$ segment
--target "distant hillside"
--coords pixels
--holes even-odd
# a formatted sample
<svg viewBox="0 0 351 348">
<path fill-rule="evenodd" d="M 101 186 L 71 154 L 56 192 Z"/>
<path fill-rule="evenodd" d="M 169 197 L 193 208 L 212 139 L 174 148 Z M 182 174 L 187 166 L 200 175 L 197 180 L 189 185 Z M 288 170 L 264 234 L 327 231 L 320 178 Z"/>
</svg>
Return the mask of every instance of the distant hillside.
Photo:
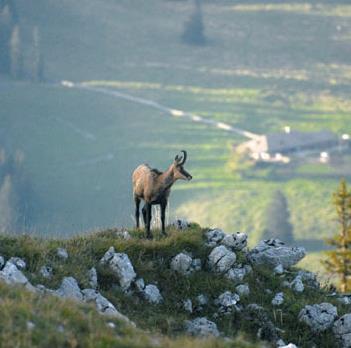
<svg viewBox="0 0 351 348">
<path fill-rule="evenodd" d="M 172 107 L 229 123 L 256 133 L 266 133 L 279 130 L 287 124 L 294 129 L 310 131 L 328 129 L 340 134 L 350 133 L 350 64 L 351 6 L 344 1 L 276 2 L 203 1 L 203 22 L 207 41 L 205 46 L 184 45 L 181 38 L 185 25 L 194 11 L 192 1 L 151 0 L 147 1 L 113 0 L 92 1 L 15 0 L 24 42 L 30 43 L 33 26 L 37 26 L 40 33 L 42 54 L 45 58 L 45 75 L 48 82 L 64 80 L 83 81 L 153 100 Z M 346 159 L 343 167 L 311 165 L 279 171 L 274 169 L 254 170 L 242 177 L 230 170 L 231 148 L 245 139 L 179 119 L 164 118 L 162 113 L 146 107 L 106 96 L 49 86 L 10 81 L 2 77 L 1 86 L 6 88 L 6 93 L 2 94 L 0 115 L 4 131 L 0 128 L 1 140 L 12 152 L 19 148 L 25 153 L 23 170 L 30 186 L 30 216 L 22 219 L 34 233 L 67 235 L 96 227 L 133 224 L 130 173 L 138 163 L 147 162 L 160 169 L 166 168 L 179 150 L 186 148 L 189 153 L 188 169 L 194 177 L 193 182 L 175 185 L 170 208 L 172 215 L 185 216 L 208 225 L 220 225 L 228 230 L 239 229 L 253 235 L 252 242 L 259 239 L 264 227 L 264 211 L 273 191 L 279 187 L 287 196 L 297 239 L 318 239 L 328 236 L 333 229 L 333 209 L 330 204 L 330 197 L 340 176 L 348 173 L 350 158 Z"/>
</svg>

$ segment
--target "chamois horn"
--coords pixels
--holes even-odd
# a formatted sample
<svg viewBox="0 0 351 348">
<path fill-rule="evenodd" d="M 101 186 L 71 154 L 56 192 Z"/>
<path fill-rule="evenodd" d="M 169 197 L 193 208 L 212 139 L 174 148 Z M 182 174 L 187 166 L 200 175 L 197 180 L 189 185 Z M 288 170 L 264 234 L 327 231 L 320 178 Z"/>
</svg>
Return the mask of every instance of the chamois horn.
<svg viewBox="0 0 351 348">
<path fill-rule="evenodd" d="M 180 164 L 182 164 L 182 165 L 186 162 L 187 156 L 187 152 L 185 150 L 181 150 L 182 154 L 183 152 L 183 157 Z"/>
</svg>

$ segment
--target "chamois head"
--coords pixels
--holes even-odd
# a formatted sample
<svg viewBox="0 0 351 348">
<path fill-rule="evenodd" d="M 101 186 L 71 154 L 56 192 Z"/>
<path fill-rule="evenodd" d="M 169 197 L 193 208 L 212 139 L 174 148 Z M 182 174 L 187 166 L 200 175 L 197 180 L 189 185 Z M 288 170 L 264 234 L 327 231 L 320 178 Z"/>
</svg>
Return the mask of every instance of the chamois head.
<svg viewBox="0 0 351 348">
<path fill-rule="evenodd" d="M 174 179 L 188 180 L 189 182 L 192 178 L 192 176 L 184 169 L 184 165 L 186 161 L 187 157 L 187 152 L 183 150 L 182 149 L 183 156 L 176 156 L 172 165 L 173 169 L 174 177 Z"/>
</svg>

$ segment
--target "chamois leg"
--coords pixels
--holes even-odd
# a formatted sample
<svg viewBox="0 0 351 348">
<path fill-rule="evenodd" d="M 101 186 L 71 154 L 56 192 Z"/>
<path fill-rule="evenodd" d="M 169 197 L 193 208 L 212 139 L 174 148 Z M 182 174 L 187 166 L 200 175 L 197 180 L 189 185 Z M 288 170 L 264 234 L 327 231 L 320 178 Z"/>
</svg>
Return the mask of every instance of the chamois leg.
<svg viewBox="0 0 351 348">
<path fill-rule="evenodd" d="M 162 234 L 165 236 L 167 236 L 167 233 L 165 231 L 165 213 L 167 205 L 167 201 L 162 201 L 160 205 L 161 209 L 161 218 L 162 230 Z"/>
<path fill-rule="evenodd" d="M 145 204 L 146 210 L 146 232 L 147 236 L 145 236 L 149 239 L 152 239 L 152 234 L 150 230 L 151 221 L 152 217 L 151 211 L 152 209 L 152 205 L 150 203 L 146 203 L 148 204 Z"/>
<path fill-rule="evenodd" d="M 136 196 L 134 197 L 135 203 L 135 214 L 136 224 L 136 228 L 139 229 L 140 227 L 139 219 L 140 215 L 140 199 Z"/>
<path fill-rule="evenodd" d="M 147 223 L 147 217 L 146 202 L 142 209 L 143 220 L 145 229 L 146 229 Z"/>
</svg>

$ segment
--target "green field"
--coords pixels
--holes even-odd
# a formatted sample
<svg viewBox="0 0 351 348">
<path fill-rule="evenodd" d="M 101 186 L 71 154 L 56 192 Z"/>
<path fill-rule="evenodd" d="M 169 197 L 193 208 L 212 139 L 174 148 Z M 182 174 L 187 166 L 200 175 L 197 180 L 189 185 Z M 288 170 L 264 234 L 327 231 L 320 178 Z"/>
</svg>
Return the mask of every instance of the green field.
<svg viewBox="0 0 351 348">
<path fill-rule="evenodd" d="M 350 48 L 351 38 L 351 6 L 342 1 L 274 2 L 270 3 L 235 1 L 203 2 L 203 14 L 207 43 L 204 47 L 188 46 L 180 41 L 184 24 L 192 13 L 192 3 L 188 1 L 134 0 L 69 1 L 39 0 L 32 2 L 17 0 L 23 28 L 40 27 L 47 80 L 73 80 L 109 88 L 156 101 L 170 107 L 191 112 L 260 134 L 280 130 L 286 125 L 305 131 L 328 129 L 341 134 L 351 132 L 351 104 L 349 97 L 351 82 Z M 304 166 L 291 172 L 279 171 L 272 173 L 253 171 L 249 177 L 242 177 L 230 171 L 229 164 L 232 145 L 246 140 L 238 136 L 180 119 L 166 117 L 162 112 L 137 104 L 90 92 L 51 86 L 14 82 L 1 78 L 0 89 L 0 127 L 6 129 L 5 140 L 26 153 L 25 172 L 32 186 L 34 231 L 41 234 L 67 235 L 74 232 L 106 226 L 129 226 L 133 224 L 130 173 L 140 162 L 147 162 L 160 169 L 166 168 L 179 149 L 187 149 L 189 153 L 188 168 L 195 179 L 189 183 L 177 183 L 171 197 L 171 212 L 173 216 L 186 217 L 202 224 L 223 227 L 229 232 L 240 230 L 249 233 L 251 244 L 258 240 L 263 229 L 265 209 L 274 190 L 280 188 L 287 196 L 297 239 L 322 239 L 335 231 L 334 210 L 331 203 L 331 196 L 341 176 L 350 177 L 349 167 Z"/>
</svg>

